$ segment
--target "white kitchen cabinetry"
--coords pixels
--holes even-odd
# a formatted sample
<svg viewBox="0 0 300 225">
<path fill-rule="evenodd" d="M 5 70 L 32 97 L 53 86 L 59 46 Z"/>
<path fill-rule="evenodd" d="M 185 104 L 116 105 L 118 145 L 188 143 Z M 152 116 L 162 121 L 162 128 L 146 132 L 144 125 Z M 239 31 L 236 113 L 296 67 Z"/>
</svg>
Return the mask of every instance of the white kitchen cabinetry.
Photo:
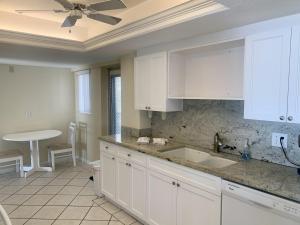
<svg viewBox="0 0 300 225">
<path fill-rule="evenodd" d="M 115 199 L 116 193 L 116 160 L 114 155 L 107 153 L 102 153 L 101 156 L 101 165 L 102 173 L 101 178 L 102 182 L 102 193 L 108 197 L 112 199 Z"/>
<path fill-rule="evenodd" d="M 132 163 L 131 172 L 131 207 L 132 213 L 136 215 L 138 217 L 144 219 L 146 218 L 146 205 L 147 191 L 146 192 L 147 185 L 146 187 L 147 181 L 147 175 L 146 168 L 135 163 Z"/>
<path fill-rule="evenodd" d="M 139 153 L 133 152 L 125 148 L 105 142 L 101 141 L 100 144 L 101 161 L 102 169 L 105 174 L 102 175 L 102 192 L 105 196 L 114 201 L 122 207 L 141 219 L 146 220 L 146 196 L 147 198 L 146 185 L 147 179 L 145 166 L 146 158 L 145 156 Z"/>
<path fill-rule="evenodd" d="M 287 122 L 292 123 L 300 123 L 300 26 L 292 28 L 292 33 L 291 50 L 290 67 L 289 86 L 288 105 Z"/>
<path fill-rule="evenodd" d="M 103 172 L 102 177 L 102 193 L 141 220 L 146 222 L 151 225 L 196 225 L 200 224 L 211 225 L 220 225 L 221 201 L 221 179 L 217 177 L 168 162 L 138 153 L 122 147 L 104 142 L 100 142 L 101 156 L 101 160 Z"/>
<path fill-rule="evenodd" d="M 117 170 L 116 177 L 117 181 L 116 190 L 116 201 L 122 206 L 126 208 L 129 208 L 130 204 L 131 184 L 131 171 L 130 164 L 126 160 L 119 158 L 117 158 Z"/>
<path fill-rule="evenodd" d="M 245 57 L 245 81 L 244 85 L 245 89 L 245 99 L 244 118 L 249 119 L 283 122 L 300 122 L 300 110 L 299 83 L 300 69 L 299 71 L 300 35 L 299 28 L 293 29 L 289 28 L 277 30 L 250 36 L 246 38 Z"/>
<path fill-rule="evenodd" d="M 217 177 L 212 176 L 202 173 L 194 173 L 188 169 L 185 169 L 179 166 L 174 166 L 160 160 L 154 159 L 149 159 L 148 184 L 148 220 L 151 225 L 167 225 L 171 224 L 182 225 L 197 225 L 201 224 L 210 225 L 220 225 L 221 217 L 221 179 Z"/>
<path fill-rule="evenodd" d="M 206 46 L 195 47 L 187 49 L 177 50 L 169 52 L 168 93 L 168 97 L 172 99 L 212 99 L 235 100 L 243 100 L 243 81 L 244 59 L 244 40 L 235 40 L 226 42 L 213 44 Z"/>
<path fill-rule="evenodd" d="M 177 225 L 197 225 L 201 224 L 210 225 L 215 225 L 220 224 L 221 210 L 220 197 L 202 190 L 202 189 L 186 184 L 182 182 L 178 182 L 177 197 Z"/>
<path fill-rule="evenodd" d="M 134 64 L 134 68 L 135 104 L 135 108 L 139 110 L 159 111 L 163 112 L 176 111 L 182 111 L 182 101 L 178 100 L 169 100 L 167 96 L 168 82 L 167 80 L 168 68 L 167 52 L 163 52 L 161 53 L 153 54 L 144 56 L 136 57 Z"/>
<path fill-rule="evenodd" d="M 148 179 L 148 220 L 151 225 L 176 225 L 176 197 L 177 189 L 175 179 L 149 170 Z"/>
</svg>

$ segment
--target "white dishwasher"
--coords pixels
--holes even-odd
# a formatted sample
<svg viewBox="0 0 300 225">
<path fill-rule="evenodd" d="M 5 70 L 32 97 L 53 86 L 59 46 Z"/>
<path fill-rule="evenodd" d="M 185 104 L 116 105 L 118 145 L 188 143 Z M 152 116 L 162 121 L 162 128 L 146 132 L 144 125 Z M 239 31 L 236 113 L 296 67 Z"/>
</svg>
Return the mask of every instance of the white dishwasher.
<svg viewBox="0 0 300 225">
<path fill-rule="evenodd" d="M 293 202 L 268 194 L 234 183 L 222 180 L 222 225 L 300 225 L 300 204 Z"/>
</svg>

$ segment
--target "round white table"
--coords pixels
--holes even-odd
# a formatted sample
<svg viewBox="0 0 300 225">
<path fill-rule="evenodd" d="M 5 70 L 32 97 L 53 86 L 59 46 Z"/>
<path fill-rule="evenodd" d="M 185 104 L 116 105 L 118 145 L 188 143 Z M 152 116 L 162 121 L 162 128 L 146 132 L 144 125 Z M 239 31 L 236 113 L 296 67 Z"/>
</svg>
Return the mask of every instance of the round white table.
<svg viewBox="0 0 300 225">
<path fill-rule="evenodd" d="M 38 171 L 47 171 L 51 172 L 53 168 L 49 167 L 41 167 L 40 165 L 39 152 L 39 147 L 38 143 L 40 140 L 44 140 L 56 137 L 62 134 L 62 132 L 58 130 L 43 130 L 39 131 L 25 132 L 21 133 L 9 134 L 3 136 L 3 140 L 20 142 L 29 141 L 30 143 L 31 162 L 31 166 L 27 167 L 24 167 L 24 169 L 26 176 L 30 176 L 33 172 Z"/>
</svg>

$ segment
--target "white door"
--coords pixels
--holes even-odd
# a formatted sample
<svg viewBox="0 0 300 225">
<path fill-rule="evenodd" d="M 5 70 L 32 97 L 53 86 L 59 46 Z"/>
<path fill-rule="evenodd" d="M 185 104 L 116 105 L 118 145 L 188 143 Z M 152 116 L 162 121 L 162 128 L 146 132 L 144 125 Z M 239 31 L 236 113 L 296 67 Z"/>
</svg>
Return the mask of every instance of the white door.
<svg viewBox="0 0 300 225">
<path fill-rule="evenodd" d="M 291 51 L 290 68 L 289 87 L 288 108 L 287 118 L 287 122 L 292 123 L 300 123 L 300 27 L 298 26 L 293 28 L 292 32 Z"/>
<path fill-rule="evenodd" d="M 168 84 L 167 83 L 167 54 L 168 53 L 165 52 L 161 53 L 155 54 L 151 56 L 151 70 L 150 91 L 151 89 L 150 96 L 150 105 L 151 111 L 166 111 L 167 91 Z"/>
<path fill-rule="evenodd" d="M 150 89 L 151 61 L 151 57 L 149 56 L 141 56 L 143 57 L 139 57 L 135 58 L 134 69 L 134 79 L 135 99 L 135 108 L 139 110 L 147 110 L 150 105 L 150 93 L 149 95 Z"/>
<path fill-rule="evenodd" d="M 149 224 L 154 225 L 176 225 L 176 196 L 177 188 L 175 184 L 176 180 L 172 178 L 163 175 L 149 170 L 148 175 L 148 220 Z M 174 185 L 172 184 L 174 181 Z"/>
<path fill-rule="evenodd" d="M 147 186 L 146 185 L 147 179 L 146 168 L 138 165 L 134 163 L 132 163 L 131 172 L 132 170 L 131 177 L 131 209 L 134 214 L 140 218 L 144 220 L 146 219 L 146 200 L 147 194 L 146 190 Z"/>
<path fill-rule="evenodd" d="M 130 164 L 126 160 L 119 158 L 117 160 L 117 165 L 116 186 L 116 201 L 123 207 L 128 209 L 130 206 L 130 199 L 131 175 L 131 171 Z"/>
<path fill-rule="evenodd" d="M 180 182 L 178 183 L 177 198 L 177 225 L 220 225 L 221 217 L 221 197 L 217 196 L 205 191 L 187 184 Z"/>
<path fill-rule="evenodd" d="M 246 38 L 245 57 L 245 65 L 244 96 L 245 102 L 244 115 L 246 119 L 264 120 L 286 122 L 288 88 L 289 66 L 291 33 L 291 29 L 288 28 L 250 36 Z"/>
<path fill-rule="evenodd" d="M 110 154 L 106 153 L 102 153 L 101 162 L 102 176 L 101 174 L 102 180 L 102 193 L 108 197 L 112 199 L 115 199 L 116 193 L 116 161 L 114 156 Z"/>
</svg>

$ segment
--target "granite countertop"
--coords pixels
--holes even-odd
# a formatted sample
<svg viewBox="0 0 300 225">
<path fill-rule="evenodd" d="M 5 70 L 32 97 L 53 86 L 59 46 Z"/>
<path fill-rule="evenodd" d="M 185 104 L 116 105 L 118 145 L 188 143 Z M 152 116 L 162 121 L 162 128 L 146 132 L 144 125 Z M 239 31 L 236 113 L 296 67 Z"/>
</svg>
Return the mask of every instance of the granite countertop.
<svg viewBox="0 0 300 225">
<path fill-rule="evenodd" d="M 220 177 L 229 181 L 235 182 L 250 187 L 287 199 L 300 203 L 300 177 L 297 173 L 297 170 L 294 168 L 252 159 L 248 161 L 242 161 L 239 156 L 223 153 L 214 153 L 213 151 L 193 146 L 189 146 L 182 144 L 171 142 L 164 146 L 155 145 L 151 144 L 147 145 L 136 144 L 136 138 L 127 137 L 125 138 L 119 135 L 115 136 L 103 136 L 98 139 L 119 145 L 156 157 L 163 159 L 168 160 L 161 152 L 183 147 L 189 147 L 210 153 L 211 155 L 229 159 L 239 162 L 235 164 L 224 168 L 215 168 L 188 161 L 175 158 L 171 158 L 172 162 Z"/>
</svg>

